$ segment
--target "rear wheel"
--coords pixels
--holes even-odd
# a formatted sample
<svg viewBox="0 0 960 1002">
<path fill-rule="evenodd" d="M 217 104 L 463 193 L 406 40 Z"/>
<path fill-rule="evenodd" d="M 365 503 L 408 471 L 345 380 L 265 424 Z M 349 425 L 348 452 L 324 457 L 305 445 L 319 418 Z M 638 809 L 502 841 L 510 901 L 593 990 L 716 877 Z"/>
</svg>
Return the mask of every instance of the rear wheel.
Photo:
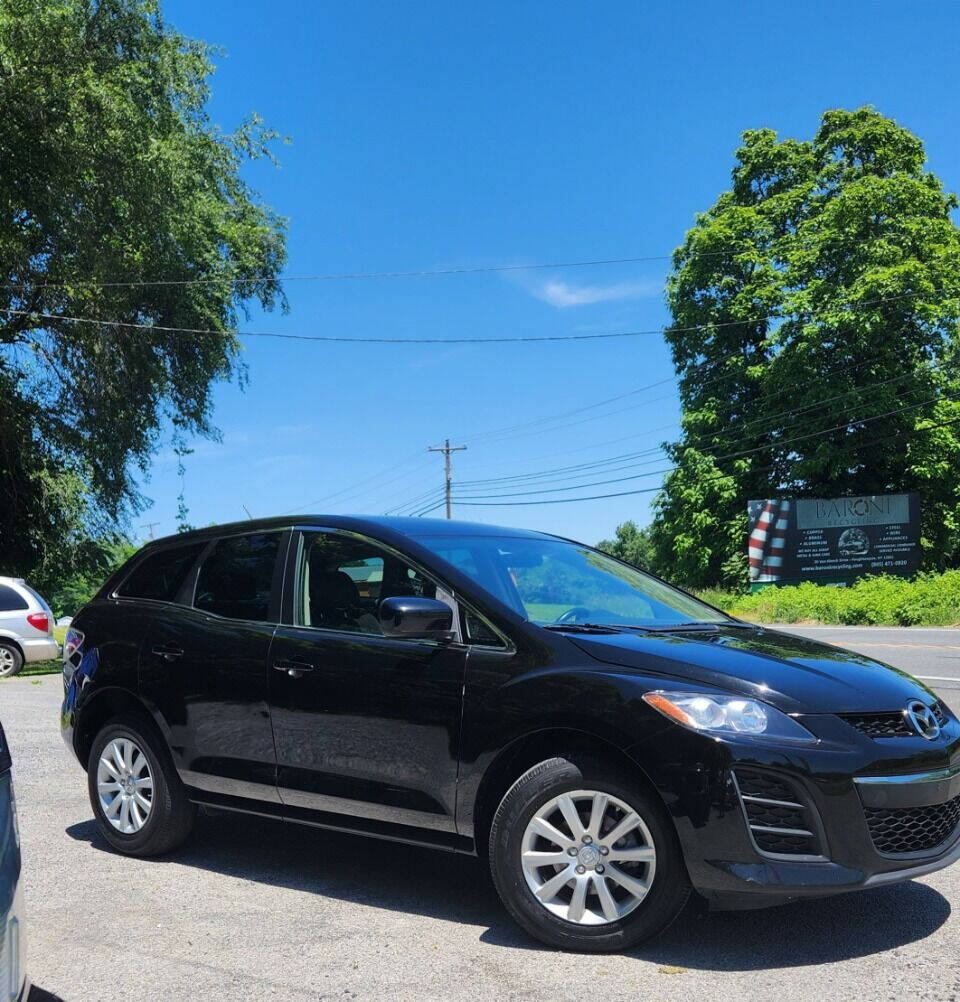
<svg viewBox="0 0 960 1002">
<path fill-rule="evenodd" d="M 23 665 L 23 657 L 20 651 L 13 645 L 6 643 L 0 642 L 0 678 L 5 677 L 10 677 L 17 674 L 21 669 Z"/>
<path fill-rule="evenodd" d="M 491 827 L 489 854 L 494 883 L 507 909 L 525 930 L 548 945 L 588 952 L 609 952 L 627 949 L 663 930 L 679 914 L 691 892 L 676 835 L 661 803 L 632 777 L 595 758 L 571 755 L 543 761 L 519 778 L 502 800 Z"/>
<path fill-rule="evenodd" d="M 88 790 L 96 821 L 103 836 L 118 851 L 128 855 L 151 856 L 168 852 L 180 844 L 190 835 L 197 810 L 190 801 L 165 749 L 151 727 L 140 721 L 114 720 L 105 725 L 94 740 L 88 764 Z"/>
</svg>

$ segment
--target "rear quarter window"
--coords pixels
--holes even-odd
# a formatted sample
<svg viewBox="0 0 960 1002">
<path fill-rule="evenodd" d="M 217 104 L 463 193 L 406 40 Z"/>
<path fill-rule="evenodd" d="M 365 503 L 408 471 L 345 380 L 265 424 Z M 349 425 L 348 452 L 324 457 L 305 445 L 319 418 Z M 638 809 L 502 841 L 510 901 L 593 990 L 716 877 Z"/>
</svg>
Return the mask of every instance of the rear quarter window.
<svg viewBox="0 0 960 1002">
<path fill-rule="evenodd" d="M 0 612 L 21 611 L 29 608 L 29 604 L 23 596 L 15 589 L 6 585 L 0 585 Z"/>
<path fill-rule="evenodd" d="M 186 579 L 187 575 L 207 543 L 202 541 L 184 545 L 165 548 L 144 558 L 122 582 L 115 592 L 119 597 L 174 601 Z"/>
</svg>

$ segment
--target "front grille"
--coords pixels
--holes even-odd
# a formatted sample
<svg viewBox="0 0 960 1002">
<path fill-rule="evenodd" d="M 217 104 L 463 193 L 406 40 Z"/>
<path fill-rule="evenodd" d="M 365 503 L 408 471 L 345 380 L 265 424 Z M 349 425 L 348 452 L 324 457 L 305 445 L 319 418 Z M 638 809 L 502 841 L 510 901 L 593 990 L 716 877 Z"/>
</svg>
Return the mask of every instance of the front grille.
<svg viewBox="0 0 960 1002">
<path fill-rule="evenodd" d="M 781 777 L 757 770 L 738 768 L 734 774 L 739 795 L 747 823 L 756 846 L 761 852 L 777 855 L 821 856 L 822 852 L 814 809 L 807 798 L 794 783 Z"/>
<path fill-rule="evenodd" d="M 872 840 L 878 852 L 885 855 L 901 855 L 935 850 L 949 840 L 960 824 L 960 794 L 945 803 L 916 808 L 887 808 L 877 809 L 865 808 L 866 819 Z"/>
<path fill-rule="evenodd" d="M 853 727 L 870 738 L 917 737 L 917 732 L 910 723 L 904 711 L 858 714 L 840 714 L 841 718 Z M 946 722 L 947 718 L 942 705 L 938 701 L 931 706 L 941 728 Z"/>
</svg>

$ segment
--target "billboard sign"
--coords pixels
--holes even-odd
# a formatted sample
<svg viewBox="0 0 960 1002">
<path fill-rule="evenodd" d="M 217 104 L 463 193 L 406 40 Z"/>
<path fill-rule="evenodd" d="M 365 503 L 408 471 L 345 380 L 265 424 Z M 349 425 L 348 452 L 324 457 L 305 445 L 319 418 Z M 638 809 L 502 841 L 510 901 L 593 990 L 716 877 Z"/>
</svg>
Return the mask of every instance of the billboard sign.
<svg viewBox="0 0 960 1002">
<path fill-rule="evenodd" d="M 911 575 L 918 570 L 920 554 L 919 494 L 904 494 L 860 496 L 830 499 L 769 499 L 748 501 L 748 552 L 751 584 L 794 583 L 802 581 L 845 582 L 867 574 Z"/>
</svg>

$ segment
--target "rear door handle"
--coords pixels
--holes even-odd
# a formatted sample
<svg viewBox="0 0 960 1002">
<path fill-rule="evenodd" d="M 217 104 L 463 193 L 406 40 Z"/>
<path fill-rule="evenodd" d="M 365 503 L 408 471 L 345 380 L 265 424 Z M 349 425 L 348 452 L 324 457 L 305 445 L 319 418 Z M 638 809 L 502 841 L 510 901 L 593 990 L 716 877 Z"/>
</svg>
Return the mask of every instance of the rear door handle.
<svg viewBox="0 0 960 1002">
<path fill-rule="evenodd" d="M 152 648 L 152 653 L 157 656 L 169 661 L 175 660 L 183 655 L 183 650 L 172 646 L 157 645 Z"/>
<path fill-rule="evenodd" d="M 284 672 L 293 678 L 299 678 L 306 673 L 315 670 L 315 666 L 309 663 L 292 660 L 283 659 L 275 662 L 273 666 L 275 670 Z"/>
</svg>

